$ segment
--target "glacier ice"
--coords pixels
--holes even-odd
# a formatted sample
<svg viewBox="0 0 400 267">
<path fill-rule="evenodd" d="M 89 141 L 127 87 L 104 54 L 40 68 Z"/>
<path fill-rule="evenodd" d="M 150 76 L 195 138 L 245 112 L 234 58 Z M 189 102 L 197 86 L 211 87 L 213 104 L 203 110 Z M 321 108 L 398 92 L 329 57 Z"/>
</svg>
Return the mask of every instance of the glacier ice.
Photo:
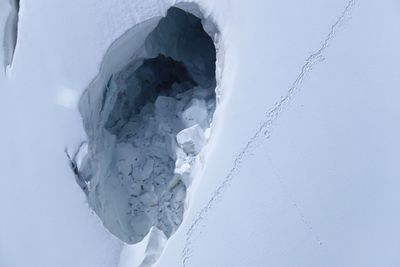
<svg viewBox="0 0 400 267">
<path fill-rule="evenodd" d="M 182 148 L 185 153 L 189 155 L 196 155 L 200 153 L 201 149 L 204 145 L 205 141 L 205 135 L 203 129 L 197 124 L 195 124 L 195 125 L 188 128 L 184 129 L 178 133 L 176 137 L 178 145 Z"/>
<path fill-rule="evenodd" d="M 205 133 L 210 128 L 216 104 L 215 82 L 216 49 L 210 31 L 206 32 L 200 18 L 177 7 L 171 7 L 164 18 L 155 18 L 142 23 L 120 38 L 105 56 L 100 73 L 81 97 L 80 109 L 88 139 L 87 154 L 79 164 L 77 173 L 79 184 L 87 196 L 89 205 L 96 213 L 109 231 L 123 241 L 130 244 L 140 242 L 154 227 L 162 231 L 167 238 L 173 234 L 182 221 L 185 206 L 186 192 L 191 180 L 197 157 L 207 140 Z"/>
</svg>

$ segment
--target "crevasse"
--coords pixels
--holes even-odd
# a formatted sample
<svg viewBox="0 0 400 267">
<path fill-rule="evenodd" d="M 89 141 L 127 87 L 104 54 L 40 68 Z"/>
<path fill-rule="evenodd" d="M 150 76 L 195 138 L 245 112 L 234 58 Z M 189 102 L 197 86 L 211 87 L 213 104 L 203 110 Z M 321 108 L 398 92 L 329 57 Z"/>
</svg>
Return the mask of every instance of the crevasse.
<svg viewBox="0 0 400 267">
<path fill-rule="evenodd" d="M 216 106 L 215 79 L 216 50 L 213 40 L 204 29 L 201 19 L 179 8 L 171 7 L 164 18 L 150 20 L 132 30 L 130 37 L 121 38 L 121 43 L 115 45 L 109 56 L 104 59 L 102 69 L 99 75 L 82 96 L 80 103 L 80 109 L 88 138 L 87 151 L 82 161 L 78 163 L 77 181 L 87 195 L 89 205 L 100 218 L 107 229 L 124 242 L 132 244 L 139 242 L 147 235 L 152 227 L 157 227 L 167 238 L 176 231 L 182 221 L 185 205 L 186 191 L 191 182 L 197 157 L 209 138 L 208 133 Z M 134 51 L 124 55 L 121 51 L 130 51 Z"/>
</svg>

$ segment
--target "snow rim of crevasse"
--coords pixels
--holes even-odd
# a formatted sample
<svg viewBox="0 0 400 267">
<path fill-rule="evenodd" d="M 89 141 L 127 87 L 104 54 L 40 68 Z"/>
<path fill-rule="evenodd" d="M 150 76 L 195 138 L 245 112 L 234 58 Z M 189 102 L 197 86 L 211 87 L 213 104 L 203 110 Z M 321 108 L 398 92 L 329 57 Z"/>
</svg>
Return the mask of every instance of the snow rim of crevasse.
<svg viewBox="0 0 400 267">
<path fill-rule="evenodd" d="M 103 88 L 107 83 L 110 76 L 114 74 L 116 70 L 122 70 L 127 63 L 134 61 L 138 58 L 147 58 L 146 52 L 143 47 L 146 39 L 149 35 L 156 27 L 163 16 L 155 16 L 140 23 L 127 30 L 124 34 L 111 44 L 104 56 L 97 76 L 82 94 L 79 107 L 83 122 L 100 122 L 101 110 L 100 104 L 103 92 L 98 88 Z M 216 108 L 211 121 L 207 135 L 211 136 L 216 117 L 218 117 L 220 104 L 223 97 L 222 74 L 224 70 L 225 52 L 224 39 L 220 30 L 216 22 L 211 15 L 205 15 L 206 13 L 198 3 L 190 2 L 180 2 L 165 9 L 164 16 L 172 6 L 183 10 L 199 18 L 205 31 L 212 39 L 215 49 L 216 54 L 215 69 L 215 78 L 216 82 L 215 86 Z M 163 233 L 154 227 L 153 227 L 144 239 L 133 246 L 126 245 L 126 249 L 122 252 L 122 257 L 132 250 L 144 252 L 143 259 L 139 266 L 150 266 L 154 264 L 160 255 L 166 243 L 167 239 Z M 192 178 L 199 176 L 204 162 L 205 148 L 195 157 L 195 167 L 191 173 Z M 183 219 L 192 193 L 192 187 L 187 187 L 186 192 Z M 96 133 L 90 129 L 95 129 L 97 125 L 91 126 L 85 125 L 87 140 L 94 137 Z M 86 146 L 79 155 L 77 163 L 78 167 L 82 165 L 82 160 L 88 151 Z M 86 105 L 89 109 L 85 110 Z"/>
</svg>

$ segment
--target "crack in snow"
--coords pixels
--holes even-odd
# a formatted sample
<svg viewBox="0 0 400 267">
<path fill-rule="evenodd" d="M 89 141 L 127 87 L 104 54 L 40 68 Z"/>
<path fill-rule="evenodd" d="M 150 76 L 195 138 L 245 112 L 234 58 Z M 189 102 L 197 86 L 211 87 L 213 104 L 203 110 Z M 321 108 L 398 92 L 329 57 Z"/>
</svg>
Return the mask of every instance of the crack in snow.
<svg viewBox="0 0 400 267">
<path fill-rule="evenodd" d="M 328 34 L 324 40 L 321 47 L 307 58 L 305 63 L 302 67 L 300 73 L 293 82 L 286 93 L 266 114 L 266 120 L 260 124 L 257 130 L 242 149 L 233 162 L 233 166 L 228 173 L 223 181 L 213 193 L 210 199 L 193 220 L 186 233 L 185 245 L 182 251 L 182 263 L 184 267 L 186 267 L 193 252 L 191 248 L 193 237 L 201 222 L 205 219 L 217 200 L 230 184 L 236 173 L 238 172 L 243 161 L 247 155 L 250 149 L 260 138 L 263 134 L 267 140 L 269 139 L 272 129 L 273 124 L 290 102 L 295 92 L 297 91 L 305 77 L 313 68 L 316 65 L 324 60 L 324 53 L 332 40 L 335 37 L 339 27 L 350 14 L 357 0 L 350 0 L 343 11 L 333 25 L 332 24 Z"/>
<path fill-rule="evenodd" d="M 19 11 L 20 9 L 20 0 L 10 0 L 9 3 L 11 9 L 7 19 L 4 34 L 3 46 L 4 50 L 4 66 L 6 73 L 9 68 L 11 68 L 13 62 L 16 45 L 17 44 L 18 32 Z"/>
</svg>

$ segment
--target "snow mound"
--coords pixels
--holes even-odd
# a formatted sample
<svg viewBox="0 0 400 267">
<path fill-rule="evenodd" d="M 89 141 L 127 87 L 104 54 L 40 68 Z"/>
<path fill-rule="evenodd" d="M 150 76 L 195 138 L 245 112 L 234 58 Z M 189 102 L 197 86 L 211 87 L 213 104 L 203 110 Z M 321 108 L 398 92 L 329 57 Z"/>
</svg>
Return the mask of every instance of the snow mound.
<svg viewBox="0 0 400 267">
<path fill-rule="evenodd" d="M 173 234 L 182 222 L 187 187 L 189 186 L 197 156 L 205 145 L 207 140 L 205 133 L 210 128 L 216 103 L 216 81 L 215 74 L 216 50 L 212 39 L 203 27 L 201 19 L 176 7 L 171 7 L 165 18 L 155 18 L 144 22 L 125 34 L 110 50 L 104 59 L 100 74 L 83 95 L 80 101 L 80 109 L 88 138 L 87 153 L 78 167 L 77 180 L 87 196 L 90 207 L 95 211 L 109 231 L 126 243 L 132 244 L 142 241 L 153 227 L 160 229 L 167 238 Z"/>
</svg>

